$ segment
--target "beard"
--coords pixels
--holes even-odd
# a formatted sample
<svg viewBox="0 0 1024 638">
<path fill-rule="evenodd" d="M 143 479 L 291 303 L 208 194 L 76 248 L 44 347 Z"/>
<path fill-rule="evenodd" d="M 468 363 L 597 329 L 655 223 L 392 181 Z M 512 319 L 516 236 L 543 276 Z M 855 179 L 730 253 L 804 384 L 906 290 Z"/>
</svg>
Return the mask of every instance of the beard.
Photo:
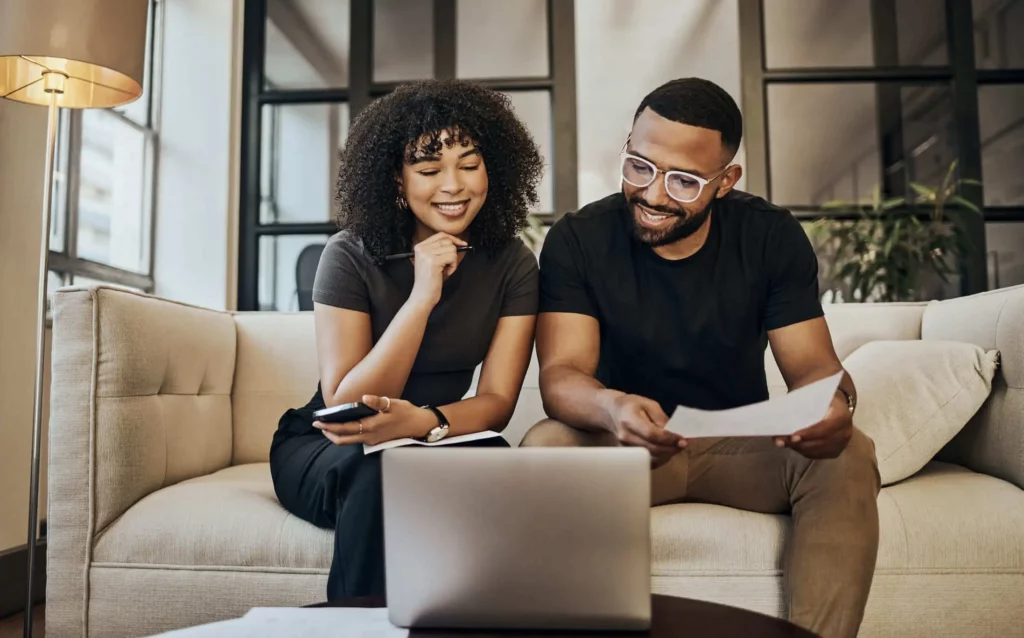
<svg viewBox="0 0 1024 638">
<path fill-rule="evenodd" d="M 671 244 L 690 236 L 699 230 L 703 226 L 711 211 L 713 200 L 704 208 L 690 215 L 684 209 L 662 206 L 651 206 L 638 196 L 627 197 L 628 210 L 633 234 L 637 241 L 652 247 L 657 247 Z M 644 227 L 637 219 L 637 205 L 641 205 L 646 208 L 657 213 L 670 215 L 674 217 L 674 222 L 666 228 L 655 230 Z"/>
</svg>

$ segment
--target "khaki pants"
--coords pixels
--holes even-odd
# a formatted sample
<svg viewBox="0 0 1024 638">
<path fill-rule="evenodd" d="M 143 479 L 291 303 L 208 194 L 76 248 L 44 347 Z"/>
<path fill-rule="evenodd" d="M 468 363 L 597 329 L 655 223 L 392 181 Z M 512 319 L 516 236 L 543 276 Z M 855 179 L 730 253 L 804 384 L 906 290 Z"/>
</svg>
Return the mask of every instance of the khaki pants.
<svg viewBox="0 0 1024 638">
<path fill-rule="evenodd" d="M 856 637 L 870 589 L 877 555 L 879 527 L 876 501 L 880 486 L 873 441 L 857 429 L 846 449 L 837 459 L 809 460 L 793 450 L 776 448 L 771 438 L 693 439 L 688 447 L 652 473 L 652 505 L 689 501 L 712 503 L 760 513 L 791 513 L 794 522 L 784 561 L 784 588 L 790 620 L 827 638 Z M 523 439 L 522 446 L 582 446 L 618 444 L 612 435 L 582 432 L 549 419 L 534 426 Z"/>
</svg>

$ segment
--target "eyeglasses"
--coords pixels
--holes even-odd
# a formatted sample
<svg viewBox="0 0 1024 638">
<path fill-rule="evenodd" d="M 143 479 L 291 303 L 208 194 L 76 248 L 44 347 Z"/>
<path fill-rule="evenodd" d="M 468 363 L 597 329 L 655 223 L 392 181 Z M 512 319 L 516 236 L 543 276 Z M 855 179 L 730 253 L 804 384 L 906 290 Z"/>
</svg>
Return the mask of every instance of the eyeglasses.
<svg viewBox="0 0 1024 638">
<path fill-rule="evenodd" d="M 714 176 L 708 179 L 682 171 L 673 170 L 667 171 L 660 169 L 651 162 L 645 159 L 625 152 L 625 145 L 621 154 L 621 177 L 626 183 L 639 188 L 645 188 L 651 185 L 660 173 L 664 173 L 665 189 L 668 195 L 673 199 L 681 203 L 690 203 L 697 200 L 700 196 L 704 187 L 725 173 L 732 164 L 727 166 Z"/>
</svg>

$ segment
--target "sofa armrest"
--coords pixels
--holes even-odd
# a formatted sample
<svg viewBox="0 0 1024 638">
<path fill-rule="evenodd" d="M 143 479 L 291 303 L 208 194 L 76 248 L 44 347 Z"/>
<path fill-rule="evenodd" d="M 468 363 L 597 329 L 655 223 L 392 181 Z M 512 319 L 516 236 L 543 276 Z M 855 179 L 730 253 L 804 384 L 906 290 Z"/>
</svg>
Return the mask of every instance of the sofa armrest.
<svg viewBox="0 0 1024 638">
<path fill-rule="evenodd" d="M 141 498 L 165 486 L 227 467 L 231 457 L 231 391 L 235 360 L 235 328 L 231 315 L 193 307 L 111 287 L 65 289 L 55 294 L 54 307 L 48 470 L 48 603 L 56 602 L 53 611 L 66 621 L 72 615 L 80 625 L 93 538 Z"/>
<path fill-rule="evenodd" d="M 966 426 L 939 454 L 938 459 L 966 466 L 973 470 L 1006 480 L 1024 489 L 1024 285 L 941 302 L 933 302 L 926 308 L 922 324 L 922 340 L 952 340 L 972 343 L 988 350 L 999 350 L 1000 365 L 993 380 L 991 396 Z"/>
</svg>

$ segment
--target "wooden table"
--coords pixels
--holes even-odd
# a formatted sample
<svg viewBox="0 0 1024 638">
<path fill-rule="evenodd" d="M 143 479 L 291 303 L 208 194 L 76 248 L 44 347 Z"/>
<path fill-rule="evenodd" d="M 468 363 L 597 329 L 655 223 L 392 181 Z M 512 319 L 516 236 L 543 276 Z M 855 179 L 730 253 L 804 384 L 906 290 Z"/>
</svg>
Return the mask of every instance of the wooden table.
<svg viewBox="0 0 1024 638">
<path fill-rule="evenodd" d="M 642 635 L 654 638 L 683 637 L 689 638 L 710 637 L 808 638 L 813 638 L 815 634 L 781 619 L 738 608 L 692 599 L 653 595 L 652 600 L 652 625 L 649 632 L 633 633 L 626 635 Z M 410 631 L 410 637 L 455 638 L 479 638 L 521 636 L 560 638 L 594 636 L 605 638 L 624 633 L 620 632 L 558 632 L 538 630 L 455 630 L 419 629 Z M 384 607 L 384 601 L 379 599 L 343 599 L 335 601 L 317 604 L 311 607 Z"/>
</svg>

